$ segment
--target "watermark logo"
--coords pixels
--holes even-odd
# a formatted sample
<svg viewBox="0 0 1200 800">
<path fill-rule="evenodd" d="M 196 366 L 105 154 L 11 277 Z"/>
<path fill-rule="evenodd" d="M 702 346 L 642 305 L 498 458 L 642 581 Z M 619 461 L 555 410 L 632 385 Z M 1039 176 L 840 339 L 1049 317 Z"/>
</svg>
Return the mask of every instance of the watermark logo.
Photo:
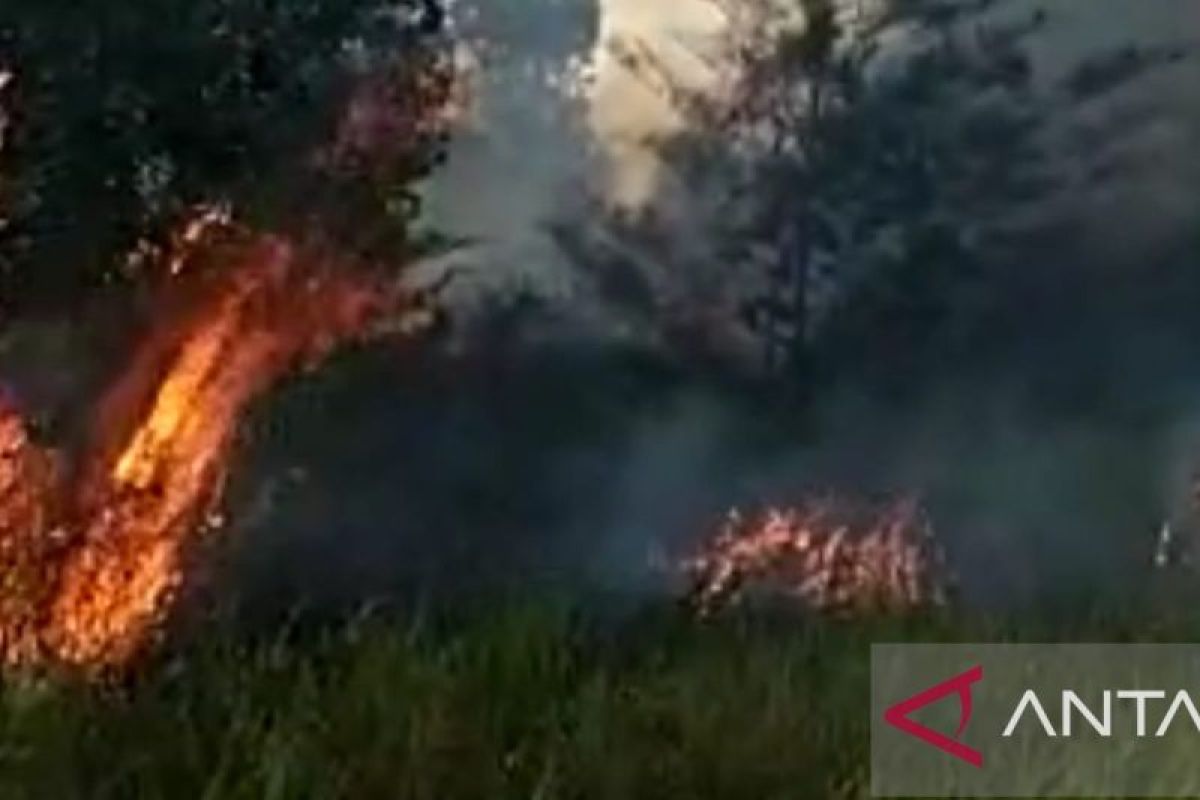
<svg viewBox="0 0 1200 800">
<path fill-rule="evenodd" d="M 959 741 L 971 718 L 973 708 L 971 686 L 983 678 L 982 665 L 977 665 L 962 673 L 926 689 L 886 709 L 882 718 L 890 725 L 979 769 L 983 764 L 983 754 Z M 912 719 L 911 715 L 918 710 L 943 699 L 952 694 L 957 696 L 960 713 L 958 725 L 952 738 Z"/>
<path fill-rule="evenodd" d="M 871 754 L 872 792 L 875 796 L 970 797 L 1200 797 L 1200 672 L 1200 645 L 1066 644 L 1022 645 L 983 644 L 961 645 L 896 644 L 872 647 Z"/>
</svg>

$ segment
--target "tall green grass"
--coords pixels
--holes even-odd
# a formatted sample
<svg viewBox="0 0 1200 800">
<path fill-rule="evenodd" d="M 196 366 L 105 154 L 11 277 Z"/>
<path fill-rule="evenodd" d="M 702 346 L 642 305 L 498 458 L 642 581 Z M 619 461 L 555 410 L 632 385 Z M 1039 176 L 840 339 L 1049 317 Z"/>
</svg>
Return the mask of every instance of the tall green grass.
<svg viewBox="0 0 1200 800">
<path fill-rule="evenodd" d="M 288 800 L 295 798 L 411 798 L 420 800 L 567 798 L 649 799 L 866 797 L 870 641 L 1039 638 L 1041 631 L 936 620 L 844 624 L 757 615 L 704 624 L 673 612 L 657 612 L 617 623 L 589 620 L 554 606 L 514 606 L 453 620 L 421 616 L 376 616 L 314 630 L 291 626 L 273 639 L 254 638 L 214 625 L 120 683 L 100 686 L 49 678 L 10 681 L 0 692 L 0 798 L 22 800 L 165 798 Z M 1121 627 L 1098 621 L 1082 638 L 1125 638 Z"/>
</svg>

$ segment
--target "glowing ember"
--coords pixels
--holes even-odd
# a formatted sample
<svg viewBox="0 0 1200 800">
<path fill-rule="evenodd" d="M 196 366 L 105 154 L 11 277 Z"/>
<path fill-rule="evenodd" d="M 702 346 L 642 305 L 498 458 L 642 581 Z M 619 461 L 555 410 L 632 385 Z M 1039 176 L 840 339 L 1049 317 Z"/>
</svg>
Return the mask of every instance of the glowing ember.
<svg viewBox="0 0 1200 800">
<path fill-rule="evenodd" d="M 53 457 L 30 443 L 19 415 L 0 406 L 0 565 L 6 582 L 0 612 L 0 653 L 8 663 L 47 659 L 92 667 L 119 665 L 134 657 L 159 628 L 184 577 L 187 555 L 212 520 L 240 420 L 248 405 L 294 368 L 314 365 L 341 343 L 379 333 L 386 324 L 402 319 L 411 331 L 428 315 L 407 294 L 360 269 L 349 269 L 315 248 L 301 248 L 276 237 L 245 234 L 207 212 L 186 226 L 175 242 L 190 249 L 169 270 L 178 276 L 158 306 L 164 312 L 136 350 L 130 366 L 104 398 L 94 421 L 94 442 L 68 485 L 61 478 Z"/>
<path fill-rule="evenodd" d="M 945 603 L 948 584 L 942 556 L 933 539 L 931 529 L 916 502 L 900 501 L 877 511 L 860 511 L 829 500 L 790 509 L 769 509 L 757 518 L 746 519 L 733 511 L 719 533 L 699 554 L 681 565 L 691 584 L 690 600 L 704 616 L 737 602 L 749 591 L 762 590 L 791 597 L 816 610 L 843 613 L 904 612 Z"/>
</svg>

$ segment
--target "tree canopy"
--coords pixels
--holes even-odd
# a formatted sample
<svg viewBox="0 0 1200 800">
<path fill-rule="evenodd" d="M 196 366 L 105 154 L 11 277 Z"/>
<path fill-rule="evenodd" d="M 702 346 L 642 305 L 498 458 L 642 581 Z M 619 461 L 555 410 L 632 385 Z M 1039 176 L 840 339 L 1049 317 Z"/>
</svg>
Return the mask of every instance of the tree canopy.
<svg viewBox="0 0 1200 800">
<path fill-rule="evenodd" d="M 12 74 L 3 101 L 9 117 L 1 166 L 5 226 L 0 235 L 0 306 L 59 307 L 72 304 L 94 287 L 129 279 L 119 268 L 122 255 L 141 237 L 200 203 L 230 203 L 243 215 L 281 225 L 303 220 L 306 208 L 326 196 L 331 208 L 370 201 L 382 216 L 412 217 L 412 195 L 405 189 L 437 159 L 437 137 L 408 142 L 412 147 L 367 170 L 346 168 L 367 127 L 380 124 L 370 104 L 383 99 L 412 104 L 437 81 L 439 44 L 445 15 L 437 0 L 301 0 L 144 0 L 133 4 L 91 0 L 10 0 L 0 7 L 0 67 Z M 363 80 L 384 71 L 393 79 L 391 95 Z M 335 169 L 319 156 L 330 146 L 342 146 Z M 344 181 L 348 171 L 371 180 Z"/>
<path fill-rule="evenodd" d="M 988 318 L 987 304 L 1004 294 L 987 289 L 1002 261 L 1053 221 L 1052 202 L 1066 187 L 1064 168 L 1074 165 L 1052 142 L 1056 129 L 1069 126 L 1080 104 L 1101 101 L 1148 70 L 1184 56 L 1182 49 L 1125 47 L 1086 58 L 1053 84 L 1037 74 L 1028 43 L 1051 19 L 1045 10 L 1025 10 L 1004 0 L 882 0 L 861 16 L 834 0 L 730 0 L 724 4 L 731 25 L 722 60 L 726 91 L 700 94 L 668 84 L 673 101 L 691 124 L 662 149 L 694 214 L 705 214 L 721 275 L 709 295 L 734 293 L 737 323 L 757 341 L 759 371 L 805 386 L 828 372 L 860 371 L 913 377 L 917 360 L 934 350 L 941 361 L 977 354 L 975 335 Z M 617 217 L 607 226 L 618 247 L 599 248 L 564 235 L 572 256 L 604 278 L 598 285 L 621 285 L 617 301 L 662 312 L 663 295 L 645 277 L 644 263 L 670 262 L 678 247 L 651 214 L 632 221 Z M 714 281 L 692 261 L 658 269 L 678 282 Z M 1103 136 L 1136 136 L 1136 125 Z"/>
</svg>

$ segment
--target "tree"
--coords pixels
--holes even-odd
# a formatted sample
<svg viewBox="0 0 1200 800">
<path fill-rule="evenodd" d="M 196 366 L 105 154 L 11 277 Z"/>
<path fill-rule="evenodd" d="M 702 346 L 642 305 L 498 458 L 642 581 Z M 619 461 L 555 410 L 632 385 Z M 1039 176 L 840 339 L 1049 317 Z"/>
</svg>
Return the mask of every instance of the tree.
<svg viewBox="0 0 1200 800">
<path fill-rule="evenodd" d="M 766 368 L 803 381 L 815 370 L 842 370 L 844 364 L 912 376 L 915 357 L 939 334 L 944 357 L 964 357 L 976 351 L 967 328 L 987 313 L 979 306 L 992 268 L 1049 218 L 1051 203 L 1063 185 L 1062 157 L 1050 140 L 1052 127 L 1069 122 L 1080 104 L 1105 97 L 1149 68 L 1184 55 L 1176 49 L 1130 48 L 1084 60 L 1060 86 L 1041 86 L 1025 47 L 1028 37 L 1044 27 L 1049 17 L 1041 8 L 1023 15 L 1007 12 L 1003 0 L 892 0 L 865 18 L 848 18 L 833 0 L 799 0 L 804 26 L 794 32 L 762 10 L 740 49 L 735 94 L 726 116 L 709 115 L 711 129 L 737 142 L 745 180 L 754 192 L 747 223 L 732 240 L 771 245 L 761 287 L 745 306 L 747 321 L 762 339 Z"/>
<path fill-rule="evenodd" d="M 963 354 L 970 348 L 968 328 L 987 314 L 980 304 L 996 264 L 1049 219 L 1050 202 L 1063 184 L 1051 135 L 1082 103 L 1095 102 L 1154 66 L 1183 56 L 1177 49 L 1131 49 L 1086 60 L 1059 86 L 1044 85 L 1036 75 L 1025 44 L 1049 19 L 1044 11 L 1015 12 L 1002 0 L 883 0 L 861 15 L 835 0 L 728 0 L 730 38 L 722 62 L 727 75 L 727 91 L 698 96 L 670 83 L 652 62 L 647 66 L 692 124 L 663 150 L 689 197 L 713 197 L 713 175 L 724 198 L 704 212 L 727 276 L 726 289 L 742 297 L 740 319 L 757 342 L 761 369 L 805 389 L 822 375 L 852 369 L 913 376 L 917 356 L 932 344 Z M 665 252 L 641 226 L 611 225 L 652 260 Z M 692 265 L 675 265 L 676 280 L 690 280 Z"/>
<path fill-rule="evenodd" d="M 9 308 L 72 306 L 95 287 L 136 278 L 115 268 L 139 238 L 200 203 L 231 203 L 242 217 L 280 225 L 309 223 L 315 206 L 349 208 L 409 222 L 414 214 L 411 184 L 435 163 L 437 139 L 421 128 L 403 152 L 389 152 L 365 169 L 357 160 L 365 129 L 380 122 L 366 106 L 384 99 L 414 104 L 444 88 L 445 75 L 438 48 L 444 15 L 436 0 L 303 0 L 150 0 L 146 2 L 11 0 L 0 7 L 0 68 L 12 72 L 8 107 L 12 116 L 4 154 L 6 228 L 0 234 L 0 305 Z M 323 144 L 332 141 L 336 158 L 320 158 Z"/>
</svg>

